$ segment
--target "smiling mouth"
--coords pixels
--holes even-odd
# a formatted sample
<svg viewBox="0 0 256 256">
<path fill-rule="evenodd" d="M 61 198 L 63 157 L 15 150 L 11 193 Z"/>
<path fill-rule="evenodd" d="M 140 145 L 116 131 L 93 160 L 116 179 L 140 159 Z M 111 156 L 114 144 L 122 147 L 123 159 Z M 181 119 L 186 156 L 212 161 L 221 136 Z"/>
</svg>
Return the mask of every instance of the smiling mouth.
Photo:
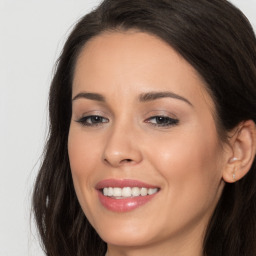
<svg viewBox="0 0 256 256">
<path fill-rule="evenodd" d="M 154 188 L 136 187 L 122 187 L 124 188 L 118 187 L 106 187 L 100 190 L 104 196 L 110 197 L 116 199 L 134 198 L 135 197 L 152 195 L 158 192 L 159 190 L 159 188 Z"/>
<path fill-rule="evenodd" d="M 96 184 L 95 188 L 98 192 L 98 197 L 100 202 L 102 206 L 111 211 L 120 213 L 127 212 L 131 211 L 146 204 L 152 200 L 157 195 L 160 190 L 160 188 L 154 185 L 148 184 L 137 180 L 125 179 L 105 179 Z"/>
</svg>

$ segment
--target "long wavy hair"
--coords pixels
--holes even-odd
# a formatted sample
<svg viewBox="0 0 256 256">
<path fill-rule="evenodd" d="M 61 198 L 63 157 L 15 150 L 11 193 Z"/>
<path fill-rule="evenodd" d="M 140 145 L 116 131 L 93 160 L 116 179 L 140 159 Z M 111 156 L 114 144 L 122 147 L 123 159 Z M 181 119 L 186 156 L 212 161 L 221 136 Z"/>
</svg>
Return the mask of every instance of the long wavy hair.
<svg viewBox="0 0 256 256">
<path fill-rule="evenodd" d="M 57 64 L 56 71 L 51 85 L 49 97 L 49 111 L 50 121 L 49 134 L 40 170 L 35 183 L 33 197 L 33 209 L 43 248 L 47 256 L 84 256 L 88 255 L 101 256 L 106 252 L 106 245 L 89 223 L 80 206 L 75 193 L 72 180 L 67 148 L 67 142 L 72 111 L 71 98 L 73 74 L 77 59 L 84 45 L 92 38 L 106 31 L 126 31 L 130 29 L 134 29 L 156 35 L 170 45 L 194 67 L 206 82 L 206 88 L 214 101 L 217 114 L 216 125 L 221 140 L 227 139 L 227 132 L 245 120 L 253 120 L 256 124 L 256 39 L 252 28 L 245 16 L 227 0 L 105 0 L 99 7 L 83 17 L 76 25 L 67 40 Z M 204 255 L 211 256 L 249 256 L 256 255 L 256 163 L 255 159 L 248 174 L 241 180 L 231 184 L 225 184 L 224 190 L 211 219 L 209 223 L 204 241 Z"/>
</svg>

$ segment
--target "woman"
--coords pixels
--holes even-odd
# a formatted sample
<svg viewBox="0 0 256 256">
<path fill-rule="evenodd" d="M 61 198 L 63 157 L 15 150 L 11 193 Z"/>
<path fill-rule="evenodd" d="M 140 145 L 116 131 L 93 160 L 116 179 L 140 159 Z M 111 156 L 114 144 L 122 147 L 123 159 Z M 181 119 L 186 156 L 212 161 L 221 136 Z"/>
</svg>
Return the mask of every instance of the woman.
<svg viewBox="0 0 256 256">
<path fill-rule="evenodd" d="M 47 255 L 164 255 L 215 256 L 220 255 L 245 256 L 256 255 L 256 165 L 255 161 L 256 141 L 256 85 L 256 41 L 252 28 L 242 13 L 228 2 L 221 0 L 135 0 L 105 0 L 98 8 L 80 20 L 69 37 L 63 49 L 51 87 L 49 107 L 50 115 L 50 132 L 43 163 L 36 181 L 33 200 L 35 216 L 45 250 Z"/>
</svg>

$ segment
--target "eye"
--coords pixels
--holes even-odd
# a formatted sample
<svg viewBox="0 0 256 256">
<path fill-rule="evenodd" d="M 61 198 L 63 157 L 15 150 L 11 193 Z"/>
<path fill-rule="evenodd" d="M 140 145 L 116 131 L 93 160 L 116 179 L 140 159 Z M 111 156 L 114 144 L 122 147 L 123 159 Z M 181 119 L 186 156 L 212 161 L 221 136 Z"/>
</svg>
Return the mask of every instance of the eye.
<svg viewBox="0 0 256 256">
<path fill-rule="evenodd" d="M 108 119 L 101 116 L 95 115 L 91 115 L 89 116 L 85 116 L 81 118 L 78 120 L 76 121 L 79 123 L 85 126 L 96 126 L 100 125 L 104 123 L 108 123 L 109 121 Z"/>
<path fill-rule="evenodd" d="M 155 126 L 164 127 L 173 126 L 178 124 L 180 120 L 176 119 L 166 116 L 154 116 L 149 118 L 146 121 L 146 122 L 151 124 Z"/>
</svg>

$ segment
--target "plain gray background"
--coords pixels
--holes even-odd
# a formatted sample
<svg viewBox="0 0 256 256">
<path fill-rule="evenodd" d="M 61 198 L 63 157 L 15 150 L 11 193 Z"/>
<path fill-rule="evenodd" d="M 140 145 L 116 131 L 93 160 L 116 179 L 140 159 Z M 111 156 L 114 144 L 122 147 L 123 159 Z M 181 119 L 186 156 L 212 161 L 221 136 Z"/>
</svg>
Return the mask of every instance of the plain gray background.
<svg viewBox="0 0 256 256">
<path fill-rule="evenodd" d="M 78 19 L 98 4 L 101 0 L 29 0 L 0 0 L 0 204 L 0 256 L 43 256 L 32 220 L 30 225 L 30 206 L 32 186 L 40 164 L 40 158 L 47 133 L 47 101 L 49 86 L 52 77 L 54 64 L 60 52 L 64 42 L 72 27 Z M 230 1 L 240 8 L 247 16 L 256 30 L 256 0 L 232 0 Z"/>
</svg>

